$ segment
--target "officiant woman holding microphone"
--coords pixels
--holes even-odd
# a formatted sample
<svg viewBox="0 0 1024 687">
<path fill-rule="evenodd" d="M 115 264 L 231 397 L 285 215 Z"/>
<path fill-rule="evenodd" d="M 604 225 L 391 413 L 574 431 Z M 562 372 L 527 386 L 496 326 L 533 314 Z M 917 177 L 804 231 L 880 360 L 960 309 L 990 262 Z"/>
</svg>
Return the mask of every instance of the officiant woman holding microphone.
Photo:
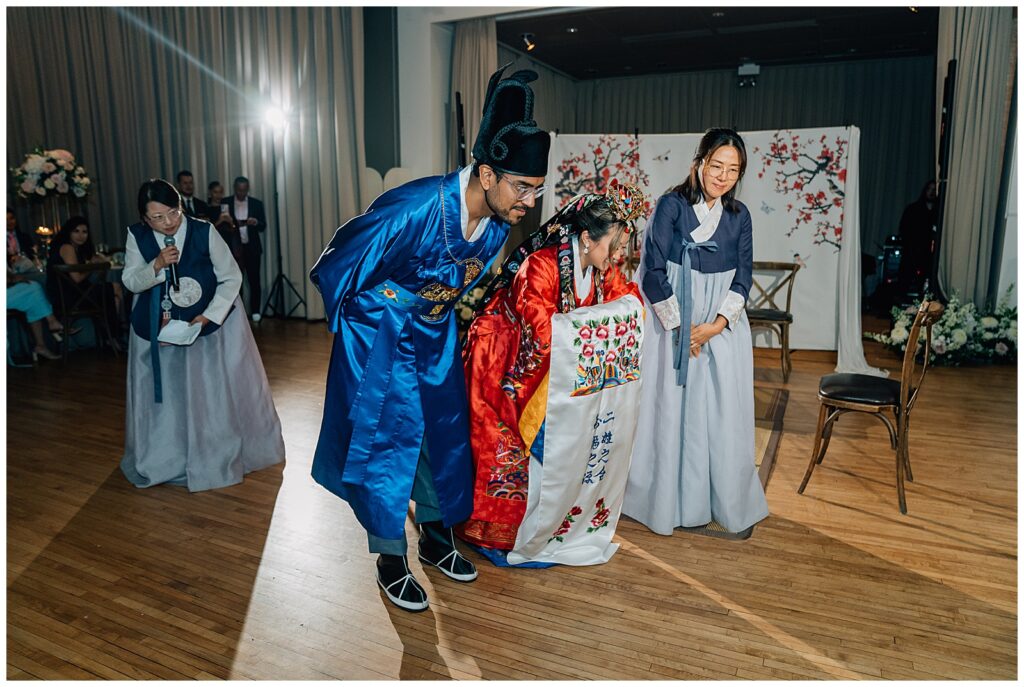
<svg viewBox="0 0 1024 687">
<path fill-rule="evenodd" d="M 128 357 L 125 452 L 120 466 L 125 475 L 137 488 L 166 483 L 185 486 L 192 492 L 239 484 L 246 473 L 276 464 L 285 458 L 281 427 L 262 362 L 239 297 L 242 275 L 225 242 L 209 222 L 184 215 L 178 191 L 164 179 L 152 179 L 142 184 L 138 194 L 139 222 L 128 227 L 123 285 L 136 295 L 132 310 Z"/>
</svg>

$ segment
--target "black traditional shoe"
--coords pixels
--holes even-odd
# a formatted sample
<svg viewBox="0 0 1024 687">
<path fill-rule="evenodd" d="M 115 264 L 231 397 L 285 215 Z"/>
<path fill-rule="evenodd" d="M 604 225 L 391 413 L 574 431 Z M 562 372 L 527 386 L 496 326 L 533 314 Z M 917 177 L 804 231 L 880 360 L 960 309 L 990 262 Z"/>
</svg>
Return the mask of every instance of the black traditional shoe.
<svg viewBox="0 0 1024 687">
<path fill-rule="evenodd" d="M 452 528 L 445 528 L 440 521 L 434 522 L 420 523 L 420 537 L 418 545 L 419 560 L 424 563 L 435 566 L 451 579 L 461 582 L 470 582 L 476 579 L 478 574 L 474 564 L 460 553 L 456 548 L 454 534 Z"/>
<path fill-rule="evenodd" d="M 429 605 L 426 592 L 419 584 L 409 570 L 406 557 L 384 554 L 380 554 L 377 563 L 377 582 L 389 600 L 397 606 L 405 610 L 413 612 L 419 612 L 427 609 Z"/>
</svg>

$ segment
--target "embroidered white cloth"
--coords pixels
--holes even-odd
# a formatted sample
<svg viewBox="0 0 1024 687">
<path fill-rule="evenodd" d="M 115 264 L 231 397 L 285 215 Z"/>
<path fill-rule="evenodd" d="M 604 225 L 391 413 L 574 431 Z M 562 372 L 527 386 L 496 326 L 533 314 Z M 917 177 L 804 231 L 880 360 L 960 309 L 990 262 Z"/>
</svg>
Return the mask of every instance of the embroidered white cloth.
<svg viewBox="0 0 1024 687">
<path fill-rule="evenodd" d="M 619 546 L 611 542 L 621 511 L 638 415 L 641 381 L 640 353 L 642 349 L 644 312 L 640 300 L 630 295 L 610 302 L 552 316 L 551 366 L 543 444 L 543 464 L 531 457 L 527 509 L 508 561 L 514 564 L 536 561 L 587 566 L 607 562 Z"/>
</svg>

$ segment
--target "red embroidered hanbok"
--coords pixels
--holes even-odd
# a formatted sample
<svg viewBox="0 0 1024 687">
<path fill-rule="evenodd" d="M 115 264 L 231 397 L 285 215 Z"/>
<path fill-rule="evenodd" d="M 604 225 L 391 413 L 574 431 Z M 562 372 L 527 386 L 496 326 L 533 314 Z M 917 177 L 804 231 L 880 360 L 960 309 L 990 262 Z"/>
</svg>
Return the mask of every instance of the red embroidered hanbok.
<svg viewBox="0 0 1024 687">
<path fill-rule="evenodd" d="M 530 455 L 545 419 L 551 338 L 551 315 L 616 299 L 630 293 L 640 298 L 639 290 L 614 265 L 603 275 L 591 268 L 589 278 L 581 273 L 576 235 L 557 223 L 557 215 L 533 238 L 534 246 L 523 245 L 506 262 L 496 288 L 491 288 L 469 330 L 463 353 L 470 411 L 471 443 L 475 470 L 473 515 L 455 530 L 470 543 L 503 550 L 512 549 L 526 509 Z"/>
</svg>

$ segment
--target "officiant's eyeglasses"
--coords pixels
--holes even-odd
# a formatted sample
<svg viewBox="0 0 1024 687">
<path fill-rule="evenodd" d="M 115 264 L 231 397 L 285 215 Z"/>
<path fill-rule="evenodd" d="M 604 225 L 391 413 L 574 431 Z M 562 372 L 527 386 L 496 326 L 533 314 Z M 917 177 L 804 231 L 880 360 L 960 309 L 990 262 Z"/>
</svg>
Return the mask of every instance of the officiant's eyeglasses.
<svg viewBox="0 0 1024 687">
<path fill-rule="evenodd" d="M 182 211 L 179 209 L 173 209 L 166 214 L 150 215 L 146 215 L 145 218 L 150 222 L 156 224 L 164 224 L 169 221 L 172 222 L 176 221 L 181 217 Z"/>
<path fill-rule="evenodd" d="M 711 162 L 705 166 L 705 170 L 711 177 L 720 178 L 724 175 L 727 179 L 731 180 L 738 179 L 740 172 L 738 168 L 727 169 L 716 162 Z"/>
<path fill-rule="evenodd" d="M 505 180 L 513 189 L 516 193 L 517 200 L 523 201 L 531 198 L 535 199 L 543 195 L 546 190 L 546 186 L 542 185 L 538 187 L 533 187 L 520 183 L 507 180 L 505 176 L 500 176 L 499 181 Z"/>
</svg>

